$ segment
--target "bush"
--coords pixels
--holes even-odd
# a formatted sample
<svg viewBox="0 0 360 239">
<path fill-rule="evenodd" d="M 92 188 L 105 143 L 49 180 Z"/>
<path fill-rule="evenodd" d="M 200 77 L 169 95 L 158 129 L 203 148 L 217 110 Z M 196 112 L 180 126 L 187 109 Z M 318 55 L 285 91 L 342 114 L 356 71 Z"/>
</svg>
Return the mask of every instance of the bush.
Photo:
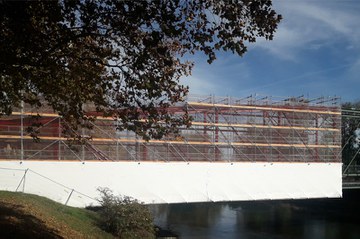
<svg viewBox="0 0 360 239">
<path fill-rule="evenodd" d="M 99 211 L 101 219 L 100 226 L 106 231 L 120 238 L 135 238 L 155 238 L 155 232 L 150 211 L 146 206 L 140 203 L 135 199 L 125 196 L 114 196 L 111 190 L 107 188 L 99 188 L 98 190 L 101 195 L 101 199 L 99 200 L 101 204 L 101 210 Z"/>
</svg>

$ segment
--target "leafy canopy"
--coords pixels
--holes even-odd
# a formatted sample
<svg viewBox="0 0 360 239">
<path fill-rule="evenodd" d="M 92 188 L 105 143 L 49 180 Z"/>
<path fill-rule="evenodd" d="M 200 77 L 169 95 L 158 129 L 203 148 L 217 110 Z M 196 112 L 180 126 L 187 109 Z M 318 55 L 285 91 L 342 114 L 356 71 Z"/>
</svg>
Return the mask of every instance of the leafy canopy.
<svg viewBox="0 0 360 239">
<path fill-rule="evenodd" d="M 356 102 L 346 102 L 342 104 L 342 109 L 345 113 L 342 118 L 342 123 L 341 121 L 342 129 L 342 160 L 345 166 L 353 162 L 356 164 L 360 163 L 359 147 L 360 125 L 360 101 Z"/>
<path fill-rule="evenodd" d="M 188 88 L 178 83 L 180 77 L 191 73 L 193 63 L 182 60 L 184 55 L 202 52 L 207 56 L 209 64 L 214 61 L 218 50 L 229 51 L 242 56 L 246 51 L 246 42 L 255 42 L 259 36 L 271 41 L 281 17 L 272 8 L 271 0 L 254 1 L 246 0 L 231 0 L 227 1 L 209 0 L 193 0 L 121 1 L 105 0 L 93 1 L 89 0 L 57 1 L 15 1 L 1 0 L 0 5 L 0 90 L 0 113 L 9 115 L 22 101 L 36 108 L 48 105 L 63 118 L 72 130 L 94 119 L 85 104 L 93 106 L 97 115 L 112 116 L 119 121 L 119 130 L 127 129 L 134 131 L 145 139 L 160 138 L 165 134 L 175 131 L 178 126 L 189 123 L 189 116 L 176 117 L 167 109 L 173 104 L 183 101 L 188 92 Z"/>
</svg>

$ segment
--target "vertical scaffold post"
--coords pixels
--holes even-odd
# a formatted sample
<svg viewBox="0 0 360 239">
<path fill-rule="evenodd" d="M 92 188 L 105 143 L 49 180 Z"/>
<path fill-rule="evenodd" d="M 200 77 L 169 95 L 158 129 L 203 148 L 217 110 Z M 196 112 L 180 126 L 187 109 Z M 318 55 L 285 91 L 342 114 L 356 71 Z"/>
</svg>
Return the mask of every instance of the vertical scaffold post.
<svg viewBox="0 0 360 239">
<path fill-rule="evenodd" d="M 215 147 L 215 161 L 218 161 L 219 159 L 219 154 L 220 154 L 219 150 L 216 146 L 216 145 L 219 141 L 219 127 L 217 126 L 215 126 L 215 145 L 214 143 Z M 217 125 L 219 122 L 219 115 L 218 111 L 216 107 L 214 107 L 215 115 L 215 124 Z"/>
<path fill-rule="evenodd" d="M 119 161 L 119 139 L 117 135 L 116 138 L 116 161 Z"/>
<path fill-rule="evenodd" d="M 315 132 L 315 145 L 318 146 L 319 144 L 319 132 L 317 129 Z M 315 114 L 315 127 L 316 129 L 319 128 L 319 115 L 317 114 Z M 319 154 L 317 146 L 315 149 L 315 161 L 319 161 Z"/>
<path fill-rule="evenodd" d="M 119 124 L 119 120 L 117 117 L 116 122 L 116 128 L 115 132 L 116 144 L 116 161 L 119 161 L 119 136 L 118 132 Z"/>
<path fill-rule="evenodd" d="M 20 144 L 20 161 L 22 162 L 24 158 L 24 144 L 23 140 L 24 132 L 23 133 L 24 128 L 24 124 L 23 120 L 24 114 L 23 116 L 24 112 L 24 103 L 22 99 L 20 105 L 21 110 L 20 108 L 21 113 L 20 116 L 21 120 L 20 133 L 21 137 L 20 142 L 21 146 Z"/>
<path fill-rule="evenodd" d="M 61 119 L 59 116 L 58 121 L 58 160 L 61 160 Z"/>
<path fill-rule="evenodd" d="M 85 146 L 84 141 L 82 141 L 81 146 L 81 158 L 84 163 L 85 160 Z M 81 137 L 84 137 L 85 133 L 85 131 L 83 127 L 81 131 L 82 133 Z"/>
</svg>

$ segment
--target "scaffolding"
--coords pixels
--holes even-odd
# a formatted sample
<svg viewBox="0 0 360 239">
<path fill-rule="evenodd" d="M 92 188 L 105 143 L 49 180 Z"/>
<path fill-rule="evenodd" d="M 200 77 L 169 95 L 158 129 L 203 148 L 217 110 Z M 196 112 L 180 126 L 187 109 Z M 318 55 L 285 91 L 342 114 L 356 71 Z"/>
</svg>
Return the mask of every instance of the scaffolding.
<svg viewBox="0 0 360 239">
<path fill-rule="evenodd" d="M 83 129 L 78 133 L 83 136 L 91 136 L 91 140 L 81 144 L 75 142 L 69 143 L 68 139 L 62 135 L 62 118 L 49 108 L 34 110 L 25 105 L 14 111 L 11 116 L 0 116 L 0 160 L 73 160 L 84 161 L 89 160 L 112 161 L 182 161 L 186 162 L 197 161 L 226 162 L 341 162 L 341 109 L 338 97 L 322 97 L 314 99 L 308 99 L 303 96 L 286 98 L 274 97 L 250 96 L 242 98 L 226 97 L 218 97 L 212 96 L 191 96 L 183 103 L 175 105 L 170 108 L 176 117 L 181 117 L 186 109 L 193 119 L 191 126 L 179 128 L 181 137 L 168 136 L 161 140 L 155 140 L 145 141 L 137 137 L 132 131 L 116 131 L 117 121 L 110 117 L 98 117 L 93 123 L 93 129 Z M 30 126 L 33 118 L 41 116 L 37 121 L 41 123 L 40 140 L 36 141 L 27 133 L 26 128 Z"/>
</svg>

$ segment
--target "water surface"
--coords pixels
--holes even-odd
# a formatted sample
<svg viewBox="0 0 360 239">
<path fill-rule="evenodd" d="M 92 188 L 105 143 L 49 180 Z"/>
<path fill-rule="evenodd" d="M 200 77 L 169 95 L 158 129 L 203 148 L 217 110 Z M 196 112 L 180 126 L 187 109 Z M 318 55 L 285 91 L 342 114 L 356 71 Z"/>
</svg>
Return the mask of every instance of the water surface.
<svg viewBox="0 0 360 239">
<path fill-rule="evenodd" d="M 360 239 L 360 191 L 345 191 L 342 199 L 287 200 L 281 201 L 234 202 L 228 203 L 201 203 L 183 204 L 153 205 L 151 208 L 155 219 L 155 223 L 164 229 L 168 229 L 176 233 L 179 237 L 184 239 L 191 238 L 215 238 L 265 239 L 347 239 Z"/>
</svg>

